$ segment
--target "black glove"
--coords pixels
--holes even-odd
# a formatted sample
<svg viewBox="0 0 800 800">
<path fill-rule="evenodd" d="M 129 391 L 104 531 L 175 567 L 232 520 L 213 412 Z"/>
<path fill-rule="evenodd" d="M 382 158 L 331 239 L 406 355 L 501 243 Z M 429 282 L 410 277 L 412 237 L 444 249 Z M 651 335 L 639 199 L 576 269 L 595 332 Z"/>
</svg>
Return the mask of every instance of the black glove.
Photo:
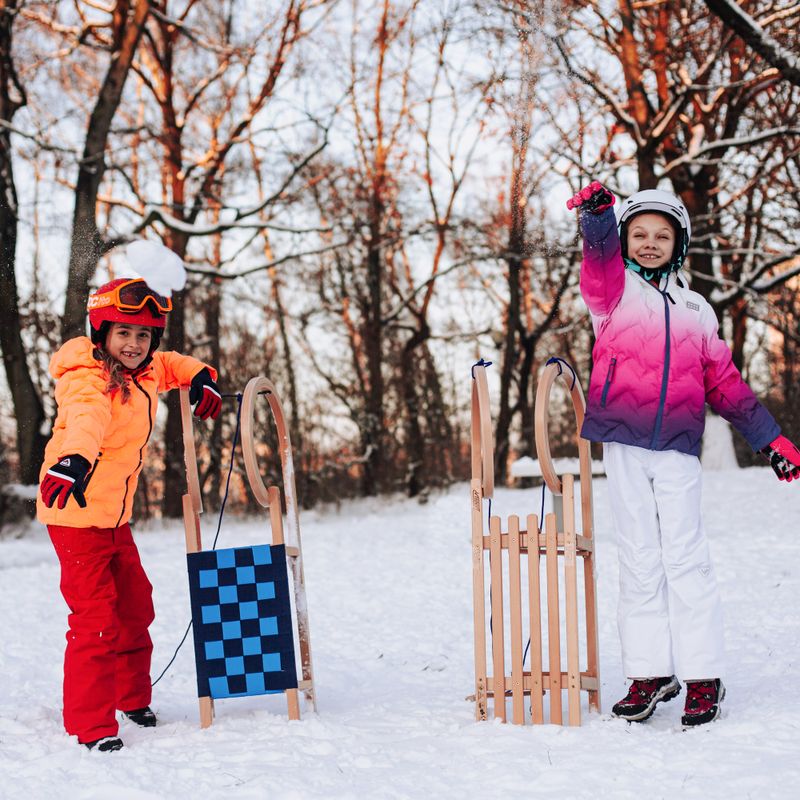
<svg viewBox="0 0 800 800">
<path fill-rule="evenodd" d="M 64 509 L 70 495 L 73 495 L 76 502 L 81 508 L 85 508 L 87 504 L 83 494 L 85 486 L 86 476 L 90 469 L 90 464 L 83 456 L 75 454 L 63 457 L 59 462 L 49 469 L 40 485 L 40 491 L 44 504 L 49 508 L 53 506 L 54 502 L 58 499 L 57 509 Z"/>
<path fill-rule="evenodd" d="M 216 384 L 213 380 L 208 369 L 205 368 L 195 375 L 191 382 L 189 397 L 190 404 L 197 404 L 194 410 L 194 415 L 203 420 L 209 417 L 216 419 L 221 409 L 222 402 L 221 395 Z"/>
<path fill-rule="evenodd" d="M 584 210 L 597 214 L 614 205 L 615 201 L 615 196 L 598 181 L 594 181 L 579 192 L 567 201 L 567 208 L 571 210 L 575 209 Z"/>
</svg>

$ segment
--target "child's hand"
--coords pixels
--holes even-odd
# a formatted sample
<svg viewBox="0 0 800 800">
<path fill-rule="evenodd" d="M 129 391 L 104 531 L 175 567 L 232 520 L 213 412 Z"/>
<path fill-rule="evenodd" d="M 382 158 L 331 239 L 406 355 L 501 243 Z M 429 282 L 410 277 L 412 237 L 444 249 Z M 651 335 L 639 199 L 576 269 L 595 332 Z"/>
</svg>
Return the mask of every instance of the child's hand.
<svg viewBox="0 0 800 800">
<path fill-rule="evenodd" d="M 579 192 L 567 201 L 567 207 L 570 211 L 574 209 L 585 210 L 595 214 L 598 214 L 614 205 L 615 201 L 615 196 L 598 181 L 594 181 Z"/>
<path fill-rule="evenodd" d="M 85 508 L 87 504 L 83 494 L 85 478 L 90 468 L 89 462 L 83 457 L 79 455 L 64 456 L 59 462 L 49 469 L 40 485 L 40 491 L 44 504 L 49 508 L 53 506 L 54 502 L 58 499 L 57 509 L 64 509 L 70 495 L 73 495 L 76 502 L 81 508 Z"/>
<path fill-rule="evenodd" d="M 789 440 L 781 435 L 759 452 L 766 456 L 780 481 L 790 482 L 794 479 L 800 478 L 800 450 Z"/>
<path fill-rule="evenodd" d="M 204 368 L 192 379 L 189 396 L 190 404 L 197 404 L 194 410 L 194 415 L 203 420 L 209 418 L 216 419 L 220 412 L 222 403 L 221 395 L 208 370 Z"/>
</svg>

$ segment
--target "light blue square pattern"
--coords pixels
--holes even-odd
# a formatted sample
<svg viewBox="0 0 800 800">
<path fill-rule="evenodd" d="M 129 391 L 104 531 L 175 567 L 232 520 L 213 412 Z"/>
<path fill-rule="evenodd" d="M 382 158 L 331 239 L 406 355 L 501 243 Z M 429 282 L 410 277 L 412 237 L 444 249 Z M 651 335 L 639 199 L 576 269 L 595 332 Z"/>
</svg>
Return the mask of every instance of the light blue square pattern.
<svg viewBox="0 0 800 800">
<path fill-rule="evenodd" d="M 246 674 L 246 684 L 248 693 L 263 693 L 265 690 L 265 685 L 263 673 Z"/>
<path fill-rule="evenodd" d="M 201 610 L 202 616 L 202 621 L 204 624 L 217 623 L 221 621 L 219 606 L 215 605 L 216 606 L 203 606 Z"/>
<path fill-rule="evenodd" d="M 239 607 L 239 615 L 241 620 L 250 619 L 256 619 L 258 616 L 258 608 L 256 602 L 242 602 Z"/>
<path fill-rule="evenodd" d="M 281 671 L 281 661 L 279 653 L 271 653 L 269 654 L 263 654 L 262 659 L 264 672 Z"/>
<path fill-rule="evenodd" d="M 235 558 L 234 551 L 230 549 L 226 550 L 217 551 L 217 563 L 219 568 L 227 568 L 235 566 Z"/>
<path fill-rule="evenodd" d="M 217 570 L 199 570 L 199 584 L 200 588 L 207 588 L 216 587 L 218 584 L 218 574 Z"/>
<path fill-rule="evenodd" d="M 228 697 L 229 696 L 227 677 L 209 677 L 209 689 L 211 697 Z"/>
<path fill-rule="evenodd" d="M 243 675 L 245 672 L 243 658 L 241 657 L 231 657 L 225 659 L 226 673 L 229 676 Z"/>
<path fill-rule="evenodd" d="M 222 658 L 224 657 L 223 643 L 220 641 L 210 641 L 205 643 L 205 652 L 207 660 Z"/>
<path fill-rule="evenodd" d="M 223 586 L 219 588 L 219 599 L 220 603 L 234 603 L 238 602 L 238 595 L 237 588 L 234 584 L 233 586 Z"/>
<path fill-rule="evenodd" d="M 276 595 L 274 582 L 268 582 L 257 584 L 257 598 L 260 600 L 267 600 L 274 599 Z"/>
<path fill-rule="evenodd" d="M 238 621 L 230 621 L 222 623 L 223 639 L 237 639 L 241 638 L 241 623 Z"/>
<path fill-rule="evenodd" d="M 253 556 L 255 565 L 267 565 L 272 564 L 270 548 L 268 545 L 253 546 Z"/>
<path fill-rule="evenodd" d="M 276 617 L 269 617 L 267 618 L 263 618 L 259 620 L 260 632 L 262 636 L 278 635 L 278 626 Z"/>
<path fill-rule="evenodd" d="M 259 637 L 248 637 L 242 639 L 243 647 L 243 653 L 245 656 L 252 655 L 257 655 L 261 653 L 261 642 Z"/>
<path fill-rule="evenodd" d="M 255 576 L 254 567 L 250 566 L 246 566 L 244 567 L 237 567 L 236 571 L 237 577 L 237 584 L 255 583 Z"/>
</svg>

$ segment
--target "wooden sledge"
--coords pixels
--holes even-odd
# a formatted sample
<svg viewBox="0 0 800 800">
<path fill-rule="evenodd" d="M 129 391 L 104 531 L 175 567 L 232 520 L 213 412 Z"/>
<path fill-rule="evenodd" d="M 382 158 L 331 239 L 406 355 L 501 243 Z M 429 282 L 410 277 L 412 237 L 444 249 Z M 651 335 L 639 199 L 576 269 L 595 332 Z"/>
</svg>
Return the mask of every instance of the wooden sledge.
<svg viewBox="0 0 800 800">
<path fill-rule="evenodd" d="M 246 472 L 251 490 L 258 503 L 269 510 L 272 546 L 285 545 L 285 556 L 292 579 L 292 587 L 300 653 L 301 679 L 296 681 L 297 688 L 285 688 L 289 719 L 300 719 L 298 690 L 303 692 L 312 709 L 316 710 L 308 617 L 298 512 L 291 445 L 284 412 L 278 395 L 272 383 L 264 377 L 256 377 L 247 382 L 242 401 L 242 447 Z M 265 487 L 258 467 L 253 426 L 255 400 L 260 395 L 266 395 L 277 430 L 285 497 L 289 542 L 285 541 L 280 489 L 275 486 Z M 187 554 L 202 552 L 200 516 L 203 510 L 200 491 L 188 388 L 180 390 L 184 451 L 187 479 L 187 492 L 183 497 L 183 509 Z M 212 696 L 200 696 L 199 700 L 201 728 L 210 727 L 214 716 L 214 702 Z"/>
<path fill-rule="evenodd" d="M 578 436 L 582 532 L 577 532 L 574 507 L 574 475 L 557 476 L 553 467 L 547 435 L 548 407 L 551 388 L 559 374 L 568 383 L 579 432 L 586 407 L 579 382 L 562 374 L 559 363 L 549 363 L 540 375 L 535 404 L 535 432 L 537 451 L 544 479 L 552 494 L 563 497 L 563 523 L 559 531 L 556 513 L 545 514 L 543 531 L 535 514 L 527 515 L 523 528 L 516 514 L 509 517 L 504 531 L 500 516 L 490 516 L 487 533 L 484 528 L 483 499 L 491 499 L 494 492 L 493 443 L 489 397 L 484 365 L 473 367 L 471 443 L 472 447 L 471 496 L 476 720 L 488 719 L 488 700 L 493 700 L 493 717 L 506 721 L 506 697 L 512 700 L 512 722 L 525 724 L 527 696 L 532 723 L 544 723 L 543 694 L 549 692 L 549 722 L 563 725 L 563 689 L 567 690 L 569 725 L 581 725 L 581 690 L 587 690 L 589 709 L 600 711 L 600 692 L 592 515 L 591 467 L 589 443 Z M 577 569 L 577 558 L 583 559 L 586 669 L 580 669 Z M 566 671 L 562 671 L 560 602 L 559 596 L 559 560 L 562 564 L 565 593 Z M 489 551 L 491 658 L 491 672 L 487 665 L 486 572 L 484 552 Z M 547 623 L 547 661 L 543 660 L 541 560 L 544 564 Z M 524 669 L 523 602 L 527 605 L 529 626 L 530 668 Z M 504 601 L 508 603 L 510 650 L 510 675 L 506 667 Z M 527 573 L 527 599 L 523 598 L 522 565 Z M 504 593 L 504 561 L 509 585 Z"/>
</svg>

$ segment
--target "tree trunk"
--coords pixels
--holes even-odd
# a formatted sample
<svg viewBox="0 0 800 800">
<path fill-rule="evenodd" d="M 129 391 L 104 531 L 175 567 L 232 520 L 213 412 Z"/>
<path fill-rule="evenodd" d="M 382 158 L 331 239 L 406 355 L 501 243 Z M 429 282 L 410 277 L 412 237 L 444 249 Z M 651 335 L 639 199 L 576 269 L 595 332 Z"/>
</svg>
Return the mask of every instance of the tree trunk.
<svg viewBox="0 0 800 800">
<path fill-rule="evenodd" d="M 373 202 L 371 232 L 367 257 L 369 304 L 366 315 L 364 337 L 366 351 L 367 371 L 369 383 L 365 400 L 365 414 L 362 437 L 365 447 L 362 488 L 364 496 L 373 496 L 381 490 L 384 477 L 384 438 L 383 434 L 384 394 L 384 383 L 382 371 L 383 332 L 382 315 L 382 254 L 380 244 L 380 222 L 383 210 L 382 202 L 376 198 Z"/>
<path fill-rule="evenodd" d="M 8 129 L 4 125 L 0 130 L 0 344 L 7 380 L 12 397 L 17 427 L 17 449 L 19 460 L 19 481 L 25 484 L 38 483 L 38 472 L 42 462 L 46 438 L 42 432 L 45 420 L 44 410 L 30 373 L 22 340 L 15 269 L 18 217 L 18 204 L 13 170 L 11 141 Z M 25 102 L 25 94 L 17 79 L 12 60 L 13 23 L 17 4 L 15 0 L 1 0 L 0 5 L 0 120 L 10 123 L 15 113 Z"/>
<path fill-rule="evenodd" d="M 426 322 L 421 320 L 422 327 L 413 334 L 403 347 L 401 358 L 401 380 L 403 400 L 407 417 L 407 455 L 408 463 L 405 481 L 407 497 L 416 497 L 425 486 L 425 442 L 420 422 L 420 407 L 418 385 L 420 374 L 416 367 L 415 351 L 428 339 L 429 331 Z"/>
</svg>

